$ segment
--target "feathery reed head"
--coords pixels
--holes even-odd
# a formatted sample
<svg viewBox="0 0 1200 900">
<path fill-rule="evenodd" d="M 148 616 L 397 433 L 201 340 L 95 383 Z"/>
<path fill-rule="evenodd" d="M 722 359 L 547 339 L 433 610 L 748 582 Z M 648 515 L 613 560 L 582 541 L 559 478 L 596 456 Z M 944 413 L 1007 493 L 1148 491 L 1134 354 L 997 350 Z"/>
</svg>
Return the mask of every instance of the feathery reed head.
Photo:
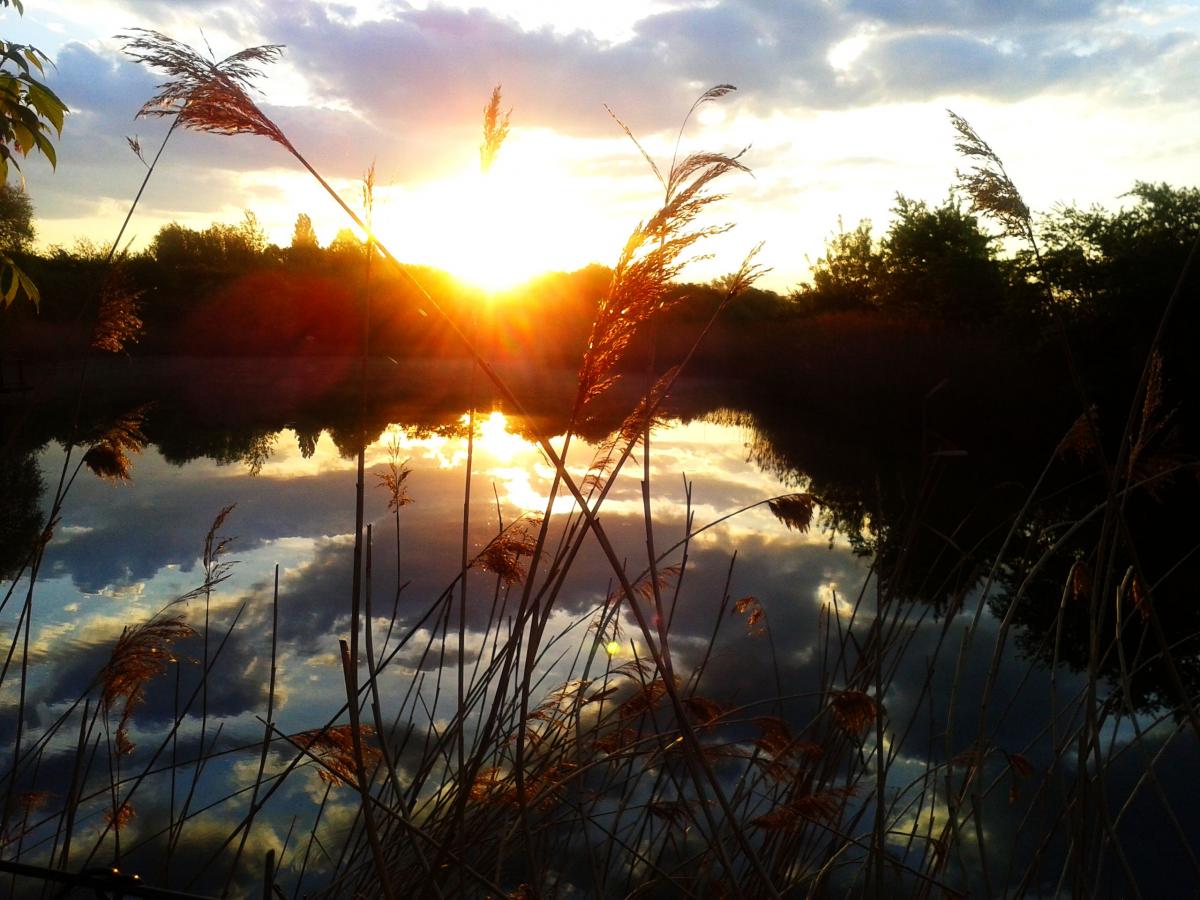
<svg viewBox="0 0 1200 900">
<path fill-rule="evenodd" d="M 1025 240 L 1032 240 L 1031 214 L 1029 209 L 1006 171 L 1000 158 L 967 121 L 950 110 L 946 110 L 957 136 L 955 148 L 961 155 L 976 161 L 969 172 L 957 171 L 959 184 L 971 199 L 971 210 L 990 216 L 1000 224 L 1007 235 Z"/>
<path fill-rule="evenodd" d="M 291 145 L 278 127 L 260 110 L 247 93 L 253 81 L 261 76 L 260 66 L 276 61 L 281 55 L 282 45 L 263 45 L 242 50 L 218 62 L 210 61 L 185 44 L 154 30 L 134 28 L 120 35 L 125 53 L 136 61 L 167 73 L 169 79 L 158 86 L 158 93 L 143 105 L 138 116 L 176 116 L 178 123 L 190 129 L 221 134 L 257 134 L 291 149 Z"/>
<path fill-rule="evenodd" d="M 757 281 L 773 269 L 753 262 L 762 249 L 765 242 L 759 242 L 748 253 L 738 269 L 720 279 L 719 285 L 724 289 L 727 301 L 732 299 L 745 292 Z"/>
<path fill-rule="evenodd" d="M 223 537 L 218 534 L 225 521 L 237 504 L 230 504 L 219 511 L 206 534 L 203 555 L 203 565 L 205 572 L 205 583 L 203 589 L 207 590 L 227 579 L 234 562 L 222 558 L 227 554 L 230 544 L 237 538 Z"/>
<path fill-rule="evenodd" d="M 513 522 L 487 544 L 481 552 L 468 564 L 468 568 L 478 568 L 497 574 L 505 586 L 509 587 L 517 583 L 524 577 L 525 569 L 521 561 L 522 557 L 533 556 L 537 545 L 535 530 L 541 523 L 541 516 L 534 514 L 527 514 Z"/>
<path fill-rule="evenodd" d="M 115 809 L 109 807 L 104 811 L 103 816 L 105 823 L 115 831 L 121 831 L 136 815 L 134 808 L 127 801 Z"/>
<path fill-rule="evenodd" d="M 751 825 L 766 830 L 776 831 L 796 829 L 807 822 L 835 823 L 839 818 L 848 798 L 856 792 L 856 786 L 837 787 L 800 796 L 751 821 Z"/>
<path fill-rule="evenodd" d="M 698 242 L 731 229 L 730 223 L 697 227 L 696 218 L 710 205 L 725 195 L 708 192 L 714 180 L 733 171 L 750 172 L 740 160 L 746 149 L 732 155 L 702 151 L 673 162 L 666 178 L 626 125 L 609 109 L 612 117 L 636 145 L 664 189 L 664 204 L 651 218 L 635 227 L 617 262 L 606 295 L 601 301 L 579 373 L 579 403 L 580 409 L 613 383 L 612 371 L 641 324 L 680 300 L 669 296 L 668 285 L 693 258 L 687 254 Z M 731 85 L 720 85 L 702 94 L 692 108 L 733 91 Z"/>
<path fill-rule="evenodd" d="M 830 704 L 836 720 L 845 731 L 852 734 L 860 734 L 873 725 L 880 708 L 875 699 L 862 691 L 852 690 L 834 691 Z"/>
<path fill-rule="evenodd" d="M 502 98 L 500 85 L 495 85 L 489 101 L 484 109 L 483 126 L 483 140 L 480 146 L 480 160 L 481 170 L 485 173 L 489 171 L 502 145 L 508 134 L 510 125 L 511 108 L 501 116 L 500 107 Z"/>
<path fill-rule="evenodd" d="M 152 679 L 165 672 L 168 664 L 176 661 L 171 652 L 172 645 L 177 641 L 194 635 L 194 631 L 179 617 L 151 620 L 135 627 L 124 629 L 112 651 L 109 662 L 101 674 L 101 699 L 106 712 L 121 700 L 123 705 L 116 736 L 116 748 L 119 755 L 127 755 L 133 751 L 134 745 L 128 738 L 127 725 L 134 709 L 143 701 L 145 685 Z"/>
<path fill-rule="evenodd" d="M 120 481 L 129 480 L 131 464 L 128 453 L 138 453 L 146 446 L 147 440 L 141 429 L 148 405 L 143 405 L 122 415 L 96 436 L 81 460 L 93 473 L 102 478 Z"/>
<path fill-rule="evenodd" d="M 811 525 L 815 510 L 816 499 L 811 493 L 796 493 L 769 500 L 768 505 L 771 511 L 790 530 L 796 530 L 802 533 L 807 532 Z"/>
<path fill-rule="evenodd" d="M 122 267 L 118 264 L 112 267 L 101 292 L 99 312 L 91 344 L 92 348 L 111 353 L 121 353 L 128 344 L 136 343 L 141 335 L 144 324 L 139 315 L 139 302 L 142 292 L 130 287 Z"/>
<path fill-rule="evenodd" d="M 353 785 L 356 769 L 353 728 L 349 724 L 333 727 L 303 732 L 294 736 L 293 740 L 303 749 L 319 760 L 322 765 L 317 774 L 322 780 L 334 785 Z M 375 734 L 374 729 L 366 725 L 359 725 L 359 734 L 362 746 L 363 762 L 369 769 L 380 759 L 380 751 L 365 740 Z"/>
<path fill-rule="evenodd" d="M 762 623 L 765 617 L 765 611 L 757 598 L 751 595 L 741 598 L 734 603 L 733 612 L 740 615 L 746 615 L 747 635 L 754 637 L 765 635 L 765 627 Z"/>
<path fill-rule="evenodd" d="M 126 137 L 127 143 L 130 149 L 144 166 L 148 166 L 144 156 L 139 137 L 136 135 Z"/>
<path fill-rule="evenodd" d="M 372 225 L 375 201 L 376 167 L 374 159 L 363 176 L 361 184 L 363 209 L 368 226 Z"/>
<path fill-rule="evenodd" d="M 400 508 L 413 502 L 407 491 L 406 480 L 411 473 L 406 460 L 400 463 L 394 455 L 389 461 L 389 471 L 384 473 L 375 473 L 380 482 L 379 486 L 385 489 L 389 493 L 388 510 L 396 513 Z"/>
</svg>

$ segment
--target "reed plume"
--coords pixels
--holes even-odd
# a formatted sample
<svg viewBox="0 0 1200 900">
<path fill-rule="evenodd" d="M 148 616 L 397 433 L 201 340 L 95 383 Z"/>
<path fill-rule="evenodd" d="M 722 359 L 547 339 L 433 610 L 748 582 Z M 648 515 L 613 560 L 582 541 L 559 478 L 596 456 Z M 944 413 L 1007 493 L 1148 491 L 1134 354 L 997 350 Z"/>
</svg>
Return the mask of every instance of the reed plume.
<svg viewBox="0 0 1200 900">
<path fill-rule="evenodd" d="M 670 283 L 693 258 L 688 253 L 698 242 L 731 229 L 731 223 L 698 226 L 695 221 L 707 207 L 725 195 L 709 191 L 713 181 L 732 171 L 750 172 L 740 160 L 746 149 L 732 155 L 710 152 L 700 152 L 673 161 L 666 177 L 623 121 L 609 108 L 609 113 L 642 153 L 664 190 L 664 203 L 647 221 L 638 224 L 627 241 L 614 268 L 608 289 L 600 303 L 578 376 L 578 408 L 582 409 L 615 382 L 612 372 L 641 324 L 680 301 L 683 296 L 669 293 Z M 732 85 L 718 85 L 701 95 L 685 118 L 680 133 L 697 107 L 736 90 Z"/>
<path fill-rule="evenodd" d="M 406 481 L 411 472 L 406 461 L 400 462 L 394 453 L 389 460 L 387 473 L 375 473 L 380 485 L 388 494 L 388 510 L 395 513 L 402 507 L 414 502 L 407 492 Z"/>
<path fill-rule="evenodd" d="M 317 773 L 321 780 L 333 785 L 356 786 L 356 764 L 353 729 L 349 724 L 301 732 L 290 739 L 322 764 Z M 373 766 L 380 758 L 380 751 L 363 739 L 361 743 L 364 765 Z M 361 738 L 373 737 L 375 733 L 371 726 L 361 725 L 358 730 Z"/>
<path fill-rule="evenodd" d="M 127 346 L 137 342 L 142 333 L 144 323 L 139 315 L 141 291 L 131 288 L 118 262 L 110 271 L 101 292 L 99 312 L 91 343 L 92 348 L 111 353 L 121 353 Z"/>
<path fill-rule="evenodd" d="M 510 123 L 511 109 L 500 116 L 501 94 L 501 85 L 496 85 L 484 110 L 483 125 L 483 141 L 480 147 L 480 160 L 481 170 L 485 173 L 489 171 L 509 131 Z"/>
<path fill-rule="evenodd" d="M 255 79 L 261 77 L 260 66 L 276 61 L 281 55 L 282 45 L 269 44 L 244 49 L 218 62 L 206 59 L 188 46 L 159 32 L 148 29 L 135 28 L 121 34 L 124 52 L 136 61 L 165 72 L 170 78 L 156 87 L 158 92 L 140 108 L 138 115 L 148 117 L 176 117 L 177 122 L 187 128 L 219 134 L 255 134 L 265 137 L 291 150 L 291 145 L 280 129 L 261 111 L 247 93 Z"/>
<path fill-rule="evenodd" d="M 824 823 L 828 824 L 837 822 L 848 799 L 856 793 L 855 786 L 844 786 L 831 788 L 821 791 L 803 795 L 752 820 L 750 824 L 765 830 L 791 830 L 799 827 L 808 822 Z"/>
<path fill-rule="evenodd" d="M 855 690 L 834 691 L 830 705 L 838 724 L 847 732 L 853 734 L 861 734 L 874 723 L 880 708 L 874 698 L 861 691 Z"/>
<path fill-rule="evenodd" d="M 804 533 L 810 529 L 816 506 L 816 499 L 811 493 L 795 493 L 773 499 L 768 502 L 768 506 L 771 511 L 788 529 Z"/>
<path fill-rule="evenodd" d="M 136 817 L 135 809 L 127 802 L 122 804 L 114 810 L 110 808 L 104 810 L 103 817 L 104 823 L 113 830 L 118 832 L 128 825 L 131 820 Z"/>
<path fill-rule="evenodd" d="M 144 699 L 144 690 L 149 681 L 165 672 L 169 663 L 177 662 L 170 650 L 176 641 L 193 636 L 195 632 L 180 617 L 148 621 L 138 626 L 124 629 L 112 651 L 110 659 L 101 676 L 101 699 L 106 712 L 123 700 L 122 710 L 117 730 L 117 748 L 120 755 L 128 755 L 135 746 L 129 741 L 126 728 L 133 711 Z"/>
<path fill-rule="evenodd" d="M 119 481 L 129 480 L 131 466 L 130 453 L 138 453 L 147 445 L 147 439 L 141 429 L 148 406 L 143 405 L 120 416 L 94 438 L 81 460 L 93 473 L 102 478 Z"/>
<path fill-rule="evenodd" d="M 537 530 L 541 523 L 540 515 L 526 515 L 513 522 L 487 544 L 468 564 L 468 568 L 477 568 L 497 574 L 506 587 L 519 583 L 526 573 L 521 559 L 533 556 L 537 547 Z"/>
<path fill-rule="evenodd" d="M 765 634 L 765 627 L 761 624 L 765 616 L 765 612 L 760 602 L 753 596 L 747 596 L 735 601 L 733 609 L 735 613 L 746 616 L 746 625 L 748 635 L 757 637 Z"/>
<path fill-rule="evenodd" d="M 1002 227 L 1006 235 L 1027 241 L 1032 245 L 1035 243 L 1030 210 L 1007 172 L 1001 159 L 964 118 L 947 109 L 952 126 L 958 136 L 954 147 L 961 155 L 977 161 L 969 171 L 955 171 L 959 184 L 971 199 L 971 210 L 993 217 Z"/>
</svg>

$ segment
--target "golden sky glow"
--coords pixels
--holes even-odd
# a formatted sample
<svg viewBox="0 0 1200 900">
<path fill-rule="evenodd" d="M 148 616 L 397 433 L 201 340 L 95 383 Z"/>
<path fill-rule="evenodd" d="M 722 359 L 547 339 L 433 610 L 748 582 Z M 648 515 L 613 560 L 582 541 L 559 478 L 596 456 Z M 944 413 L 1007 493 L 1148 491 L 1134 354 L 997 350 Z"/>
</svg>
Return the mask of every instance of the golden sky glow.
<svg viewBox="0 0 1200 900">
<path fill-rule="evenodd" d="M 131 133 L 154 148 L 167 124 L 133 120 L 161 77 L 125 60 L 112 33 L 118 26 L 156 28 L 221 56 L 254 44 L 285 43 L 285 56 L 261 81 L 261 104 L 350 203 L 358 200 L 358 176 L 378 161 L 377 230 L 399 258 L 439 267 L 490 291 L 543 272 L 614 263 L 628 234 L 661 203 L 661 191 L 638 153 L 603 108 L 610 105 L 666 169 L 683 112 L 705 86 L 731 81 L 739 92 L 703 109 L 686 131 L 682 150 L 748 151 L 753 176 L 720 185 L 729 196 L 714 218 L 739 227 L 703 249 L 714 254 L 683 277 L 701 281 L 735 269 L 748 249 L 765 240 L 760 262 L 773 270 L 762 285 L 786 291 L 804 277 L 840 218 L 851 227 L 864 217 L 885 228 L 896 193 L 937 203 L 946 196 L 958 167 L 945 108 L 966 116 L 1000 153 L 1032 208 L 1046 211 L 1058 202 L 1117 204 L 1136 179 L 1191 185 L 1200 166 L 1200 144 L 1194 140 L 1200 64 L 1200 14 L 1193 4 L 1056 4 L 1019 0 L 1008 4 L 812 3 L 761 4 L 735 0 L 622 1 L 599 6 L 519 0 L 392 3 L 370 0 L 331 4 L 305 0 L 302 12 L 262 0 L 171 4 L 110 0 L 52 3 L 30 0 L 23 17 L 5 14 L 5 38 L 39 45 L 55 59 L 47 79 L 71 107 L 53 173 L 41 159 L 23 165 L 43 245 L 111 239 L 145 171 L 124 144 Z M 309 213 L 324 243 L 348 222 L 282 151 L 255 138 L 188 134 L 173 141 L 130 226 L 135 251 L 171 220 L 198 229 L 254 211 L 273 242 L 287 244 L 298 213 Z M 479 174 L 480 113 L 497 82 L 513 112 L 511 132 L 488 179 Z"/>
<path fill-rule="evenodd" d="M 601 185 L 575 178 L 562 141 L 551 133 L 535 131 L 514 136 L 504 147 L 490 170 L 484 174 L 470 157 L 456 173 L 409 187 L 383 186 L 378 192 L 375 227 L 380 239 L 402 259 L 441 268 L 472 285 L 490 291 L 512 287 L 550 269 L 573 270 L 592 262 L 596 247 L 620 246 L 621 237 L 605 219 L 585 214 L 594 206 Z"/>
</svg>

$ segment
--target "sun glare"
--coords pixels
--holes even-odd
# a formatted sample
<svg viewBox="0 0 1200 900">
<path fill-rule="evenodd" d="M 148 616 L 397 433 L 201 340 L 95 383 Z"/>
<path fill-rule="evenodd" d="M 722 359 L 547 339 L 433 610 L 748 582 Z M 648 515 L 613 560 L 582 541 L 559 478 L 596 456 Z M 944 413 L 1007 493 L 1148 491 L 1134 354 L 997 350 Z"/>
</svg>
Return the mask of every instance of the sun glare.
<svg viewBox="0 0 1200 900">
<path fill-rule="evenodd" d="M 598 209 L 597 192 L 611 194 L 613 186 L 574 174 L 553 137 L 524 136 L 508 140 L 489 172 L 480 173 L 477 162 L 464 160 L 462 168 L 452 176 L 406 188 L 386 190 L 376 208 L 376 226 L 382 240 L 402 258 L 442 269 L 469 284 L 488 292 L 500 292 L 548 271 L 577 269 L 595 261 L 604 261 L 619 249 L 622 231 L 587 210 Z"/>
<path fill-rule="evenodd" d="M 476 446 L 500 462 L 511 462 L 518 454 L 532 450 L 529 442 L 509 430 L 508 420 L 501 411 L 492 411 L 488 416 L 477 422 L 478 432 Z M 464 425 L 469 421 L 469 416 L 464 415 L 462 420 Z"/>
</svg>

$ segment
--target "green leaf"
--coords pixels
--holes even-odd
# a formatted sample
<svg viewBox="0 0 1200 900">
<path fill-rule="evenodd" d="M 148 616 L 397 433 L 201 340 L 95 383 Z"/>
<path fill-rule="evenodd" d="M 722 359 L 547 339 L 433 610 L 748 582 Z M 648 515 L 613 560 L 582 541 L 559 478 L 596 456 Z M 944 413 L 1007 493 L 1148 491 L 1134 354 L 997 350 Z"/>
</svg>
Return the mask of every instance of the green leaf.
<svg viewBox="0 0 1200 900">
<path fill-rule="evenodd" d="M 53 125 L 57 133 L 61 134 L 64 118 L 64 114 L 68 111 L 66 106 L 56 94 L 44 85 L 33 81 L 27 88 L 28 98 L 39 114 Z"/>
<path fill-rule="evenodd" d="M 56 152 L 51 141 L 40 132 L 35 134 L 35 138 L 38 148 L 43 154 L 51 165 L 52 169 L 56 169 Z"/>
<path fill-rule="evenodd" d="M 43 63 L 44 54 L 42 54 L 34 47 L 28 46 L 23 49 L 23 55 L 28 62 L 34 66 L 40 72 L 44 72 Z"/>
<path fill-rule="evenodd" d="M 18 147 L 23 155 L 28 155 L 29 151 L 34 147 L 35 141 L 33 132 L 23 124 L 12 122 L 13 133 Z"/>
<path fill-rule="evenodd" d="M 14 272 L 21 288 L 35 306 L 40 307 L 40 291 L 32 280 L 21 270 L 14 266 Z"/>
<path fill-rule="evenodd" d="M 5 307 L 9 306 L 15 299 L 18 287 L 18 280 L 16 277 L 16 267 L 11 261 L 7 261 L 4 265 L 3 271 L 0 271 L 0 281 L 3 281 L 3 274 L 11 274 L 9 283 L 3 294 L 3 301 Z"/>
<path fill-rule="evenodd" d="M 7 284 L 0 296 L 5 307 L 9 306 L 22 291 L 36 306 L 40 306 L 40 292 L 35 283 L 6 255 L 0 254 L 0 284 L 4 284 L 5 276 L 9 276 Z"/>
</svg>

